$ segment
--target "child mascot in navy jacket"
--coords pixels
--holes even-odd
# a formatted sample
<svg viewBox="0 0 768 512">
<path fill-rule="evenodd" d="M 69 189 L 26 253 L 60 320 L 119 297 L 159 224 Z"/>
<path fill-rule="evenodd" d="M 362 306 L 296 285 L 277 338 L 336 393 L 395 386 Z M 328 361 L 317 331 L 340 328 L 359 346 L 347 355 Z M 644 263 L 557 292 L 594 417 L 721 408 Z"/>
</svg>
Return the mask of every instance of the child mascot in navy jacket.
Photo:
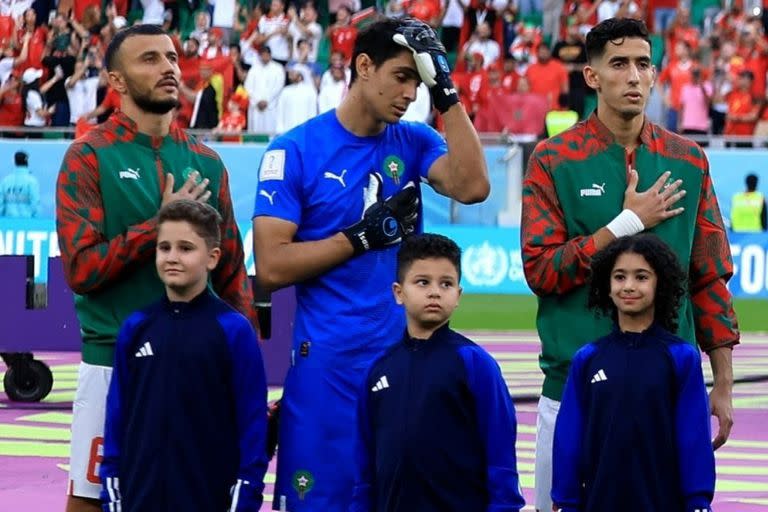
<svg viewBox="0 0 768 512">
<path fill-rule="evenodd" d="M 268 466 L 265 445 L 267 408 L 264 367 L 254 330 L 247 319 L 213 294 L 208 287 L 208 275 L 216 266 L 222 253 L 219 248 L 221 217 L 212 207 L 201 202 L 182 200 L 167 204 L 159 213 L 156 267 L 167 293 L 159 302 L 131 315 L 123 324 L 117 340 L 114 368 L 107 399 L 104 452 L 101 470 L 103 511 L 152 512 L 258 512 L 262 503 L 263 479 Z"/>
<path fill-rule="evenodd" d="M 654 234 L 642 234 L 617 239 L 593 258 L 588 305 L 599 312 L 612 315 L 616 323 L 612 333 L 583 347 L 573 359 L 555 429 L 552 501 L 561 512 L 709 512 L 715 485 L 715 465 L 711 438 L 708 402 L 699 352 L 692 342 L 675 336 L 679 303 L 685 291 L 685 276 L 672 250 Z"/>
<path fill-rule="evenodd" d="M 498 364 L 484 349 L 449 328 L 448 321 L 458 304 L 460 293 L 460 250 L 454 242 L 440 235 L 424 234 L 406 238 L 398 252 L 397 277 L 393 290 L 397 302 L 405 306 L 407 329 L 401 341 L 390 348 L 373 364 L 367 375 L 358 402 L 359 437 L 356 448 L 355 485 L 350 512 L 518 512 L 525 504 L 520 491 L 515 452 L 516 420 L 513 404 Z"/>
</svg>

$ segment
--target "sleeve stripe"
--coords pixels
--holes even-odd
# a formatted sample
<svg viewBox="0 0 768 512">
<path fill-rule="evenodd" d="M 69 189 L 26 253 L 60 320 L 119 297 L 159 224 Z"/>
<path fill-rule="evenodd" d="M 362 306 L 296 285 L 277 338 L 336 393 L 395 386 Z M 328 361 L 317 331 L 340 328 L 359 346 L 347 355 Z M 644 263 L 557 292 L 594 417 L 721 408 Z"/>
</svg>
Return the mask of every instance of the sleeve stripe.
<svg viewBox="0 0 768 512">
<path fill-rule="evenodd" d="M 234 487 L 231 506 L 228 512 L 236 512 L 238 504 L 240 492 L 242 485 L 249 485 L 249 482 L 241 479 L 238 479 Z"/>
</svg>

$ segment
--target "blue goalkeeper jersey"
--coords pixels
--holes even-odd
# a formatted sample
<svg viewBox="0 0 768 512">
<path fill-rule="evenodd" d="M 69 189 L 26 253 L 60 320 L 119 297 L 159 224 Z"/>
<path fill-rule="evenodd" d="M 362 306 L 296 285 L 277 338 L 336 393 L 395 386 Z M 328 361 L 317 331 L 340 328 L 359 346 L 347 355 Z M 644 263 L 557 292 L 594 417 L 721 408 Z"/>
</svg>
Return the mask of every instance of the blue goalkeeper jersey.
<svg viewBox="0 0 768 512">
<path fill-rule="evenodd" d="M 434 130 L 425 124 L 405 122 L 390 124 L 378 136 L 358 137 L 343 127 L 332 110 L 319 116 L 275 139 L 263 156 L 259 171 L 259 182 L 253 215 L 276 217 L 298 225 L 295 241 L 315 241 L 333 236 L 362 218 L 364 199 L 363 194 L 371 173 L 379 173 L 383 179 L 383 198 L 393 195 L 412 180 L 418 189 L 435 160 L 447 152 L 446 141 Z M 312 355 L 333 358 L 343 356 L 362 363 L 399 338 L 405 326 L 404 311 L 392 299 L 391 284 L 395 278 L 397 246 L 386 249 L 369 251 L 296 286 L 297 307 L 294 331 L 294 348 L 301 346 L 320 349 Z"/>
</svg>

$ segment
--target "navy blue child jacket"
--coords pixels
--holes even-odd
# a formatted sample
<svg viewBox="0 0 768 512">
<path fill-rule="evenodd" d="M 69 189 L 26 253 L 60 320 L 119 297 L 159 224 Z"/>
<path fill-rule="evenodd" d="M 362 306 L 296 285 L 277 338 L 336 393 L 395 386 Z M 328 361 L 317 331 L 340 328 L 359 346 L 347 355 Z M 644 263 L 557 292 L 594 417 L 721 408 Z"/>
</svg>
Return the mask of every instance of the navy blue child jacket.
<svg viewBox="0 0 768 512">
<path fill-rule="evenodd" d="M 257 512 L 262 504 L 263 481 L 268 463 L 265 450 L 267 393 L 263 362 L 255 334 L 247 319 L 208 290 L 188 303 L 171 302 L 166 298 L 130 316 L 123 325 L 118 336 L 114 368 L 107 400 L 104 453 L 100 471 L 104 511 L 138 512 L 159 511 L 210 512 L 214 511 Z"/>
<path fill-rule="evenodd" d="M 372 366 L 365 380 L 358 402 L 359 438 L 356 445 L 355 487 L 351 512 L 453 512 L 518 512 L 525 504 L 520 491 L 515 452 L 516 422 L 514 406 L 498 365 L 487 352 L 446 325 L 437 330 L 428 340 L 415 340 L 407 336 L 384 353 Z"/>
<path fill-rule="evenodd" d="M 711 438 L 709 409 L 699 349 L 654 324 L 648 329 L 641 333 L 622 333 L 616 328 L 611 334 L 583 347 L 574 356 L 557 419 L 554 439 L 552 500 L 566 512 L 708 512 L 715 488 L 715 466 Z"/>
</svg>

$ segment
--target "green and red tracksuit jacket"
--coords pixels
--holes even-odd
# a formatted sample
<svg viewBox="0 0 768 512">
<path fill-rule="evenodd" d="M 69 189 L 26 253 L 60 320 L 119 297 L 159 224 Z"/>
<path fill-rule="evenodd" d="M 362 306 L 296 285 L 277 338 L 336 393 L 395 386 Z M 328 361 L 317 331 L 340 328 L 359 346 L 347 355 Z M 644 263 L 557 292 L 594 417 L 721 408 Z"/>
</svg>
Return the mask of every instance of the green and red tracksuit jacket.
<svg viewBox="0 0 768 512">
<path fill-rule="evenodd" d="M 181 186 L 193 170 L 198 170 L 202 178 L 209 178 L 210 203 L 222 215 L 222 256 L 217 268 L 211 273 L 211 283 L 215 292 L 253 321 L 252 295 L 245 267 L 242 242 L 234 217 L 226 170 L 217 153 L 173 125 L 168 136 L 154 137 L 138 132 L 136 124 L 123 113 L 117 112 L 105 122 L 74 142 L 66 153 L 57 179 L 56 198 L 57 231 L 65 276 L 75 295 L 75 303 L 83 340 L 83 362 L 112 367 L 115 342 L 119 328 L 128 315 L 156 301 L 165 291 L 155 269 L 155 253 L 157 220 L 167 173 L 173 174 L 175 191 Z"/>
<path fill-rule="evenodd" d="M 697 144 L 645 121 L 637 148 L 630 154 L 619 144 L 606 126 L 594 115 L 557 136 L 538 144 L 530 159 L 524 182 L 521 240 L 524 269 L 528 284 L 538 297 L 537 329 L 542 342 L 540 365 L 545 375 L 542 395 L 560 401 L 572 357 L 578 349 L 610 332 L 612 320 L 587 310 L 587 279 L 590 262 L 597 249 L 592 235 L 622 211 L 628 168 L 635 168 L 639 175 L 638 191 L 647 190 L 666 170 L 671 172 L 670 181 L 681 179 L 687 194 L 680 202 L 684 212 L 648 230 L 660 236 L 676 253 L 683 268 L 688 269 L 689 291 L 680 309 L 678 336 L 696 342 L 705 351 L 738 343 L 739 333 L 731 297 L 726 285 L 734 270 L 730 248 L 715 195 L 706 157 Z"/>
</svg>

